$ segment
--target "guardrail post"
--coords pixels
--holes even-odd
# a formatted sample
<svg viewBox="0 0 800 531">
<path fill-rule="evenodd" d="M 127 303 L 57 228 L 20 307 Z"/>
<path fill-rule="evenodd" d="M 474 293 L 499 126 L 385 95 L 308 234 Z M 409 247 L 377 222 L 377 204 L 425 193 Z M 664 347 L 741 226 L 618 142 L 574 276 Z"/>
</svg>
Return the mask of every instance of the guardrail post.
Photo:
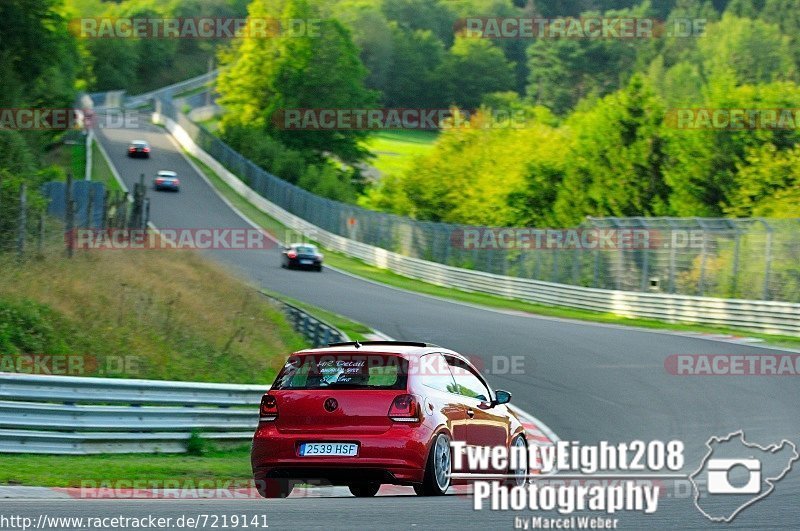
<svg viewBox="0 0 800 531">
<path fill-rule="evenodd" d="M 643 258 L 641 276 L 641 280 L 640 291 L 644 292 L 648 291 L 649 281 L 649 249 L 644 249 L 640 252 L 643 252 Z"/>
<path fill-rule="evenodd" d="M 772 238 L 773 240 L 772 228 L 765 222 L 768 231 L 765 246 L 765 259 L 764 261 L 765 267 L 762 296 L 762 300 L 770 300 L 769 286 L 771 269 L 772 253 Z"/>
<path fill-rule="evenodd" d="M 327 327 L 325 327 L 324 332 L 322 343 L 322 345 L 327 345 L 332 342 L 331 339 L 331 329 Z"/>
<path fill-rule="evenodd" d="M 558 276 L 560 258 L 561 256 L 561 250 L 553 250 L 552 255 L 553 263 L 551 281 L 557 284 L 559 280 Z"/>
<path fill-rule="evenodd" d="M 701 259 L 700 274 L 698 282 L 698 293 L 700 296 L 704 296 L 705 288 L 706 259 L 707 257 L 707 233 L 705 229 L 703 231 L 703 235 L 701 251 Z"/>
<path fill-rule="evenodd" d="M 731 290 L 729 294 L 730 297 L 736 298 L 738 293 L 738 280 L 739 272 L 740 250 L 740 236 L 738 228 L 735 233 L 734 253 L 733 260 L 731 284 Z"/>
<path fill-rule="evenodd" d="M 314 333 L 314 346 L 318 346 L 322 345 L 321 340 L 323 326 L 321 322 L 317 321 Z"/>
</svg>

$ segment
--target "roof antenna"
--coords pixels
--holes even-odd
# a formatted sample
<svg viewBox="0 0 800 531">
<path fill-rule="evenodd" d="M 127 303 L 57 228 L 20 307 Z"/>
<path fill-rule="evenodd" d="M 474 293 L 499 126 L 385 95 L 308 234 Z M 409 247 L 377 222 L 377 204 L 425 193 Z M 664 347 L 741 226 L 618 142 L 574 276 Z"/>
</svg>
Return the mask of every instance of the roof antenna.
<svg viewBox="0 0 800 531">
<path fill-rule="evenodd" d="M 356 349 L 362 348 L 360 347 L 362 346 L 358 340 L 356 340 L 354 345 Z"/>
</svg>

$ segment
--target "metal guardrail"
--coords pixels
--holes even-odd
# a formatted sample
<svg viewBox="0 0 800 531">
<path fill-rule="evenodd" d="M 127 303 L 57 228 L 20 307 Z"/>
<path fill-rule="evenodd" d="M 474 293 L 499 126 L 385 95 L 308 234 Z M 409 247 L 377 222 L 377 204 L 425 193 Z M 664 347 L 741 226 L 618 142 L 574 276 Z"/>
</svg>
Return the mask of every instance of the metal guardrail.
<svg viewBox="0 0 800 531">
<path fill-rule="evenodd" d="M 0 453 L 40 453 L 61 454 L 185 452 L 190 435 L 197 431 L 202 438 L 222 443 L 247 444 L 258 422 L 258 407 L 262 395 L 269 389 L 269 385 L 243 385 L 126 379 L 115 379 L 0 373 Z M 346 334 L 322 320 L 310 315 L 302 309 L 264 294 L 283 309 L 292 325 L 314 346 L 350 340 Z"/>
<path fill-rule="evenodd" d="M 166 381 L 112 379 L 0 373 L 0 453 L 44 453 L 67 454 L 159 452 L 185 452 L 187 442 L 195 430 L 205 439 L 236 444 L 247 444 L 257 424 L 259 399 L 270 385 L 243 385 Z"/>
<path fill-rule="evenodd" d="M 622 316 L 652 318 L 668 322 L 685 322 L 734 327 L 769 333 L 800 335 L 800 304 L 796 303 L 755 300 L 728 299 L 672 294 L 637 292 L 592 288 L 507 276 L 455 267 L 407 256 L 332 233 L 276 205 L 248 186 L 232 172 L 200 147 L 182 125 L 167 116 L 156 113 L 156 118 L 164 122 L 167 129 L 187 151 L 208 166 L 239 194 L 261 210 L 293 230 L 306 234 L 326 247 L 357 258 L 377 267 L 389 269 L 399 274 L 437 285 L 456 288 L 466 291 L 479 292 L 536 303 L 550 304 L 617 314 Z"/>
<path fill-rule="evenodd" d="M 351 341 L 348 335 L 334 326 L 308 313 L 304 310 L 298 307 L 264 293 L 260 293 L 271 300 L 283 310 L 294 329 L 299 333 L 315 347 L 325 346 L 331 343 Z"/>
<path fill-rule="evenodd" d="M 135 405 L 158 404 L 225 407 L 247 405 L 259 405 L 261 395 L 255 396 L 259 392 L 263 392 L 264 386 L 254 385 L 231 385 L 227 384 L 121 379 L 112 379 L 0 373 L 0 400 L 18 400 L 52 402 L 75 403 L 129 404 Z"/>
<path fill-rule="evenodd" d="M 136 108 L 142 106 L 158 97 L 172 97 L 177 94 L 199 88 L 216 79 L 219 71 L 215 70 L 211 72 L 139 95 L 127 96 L 124 90 L 93 93 L 88 94 L 95 108 L 111 107 L 120 108 Z"/>
</svg>

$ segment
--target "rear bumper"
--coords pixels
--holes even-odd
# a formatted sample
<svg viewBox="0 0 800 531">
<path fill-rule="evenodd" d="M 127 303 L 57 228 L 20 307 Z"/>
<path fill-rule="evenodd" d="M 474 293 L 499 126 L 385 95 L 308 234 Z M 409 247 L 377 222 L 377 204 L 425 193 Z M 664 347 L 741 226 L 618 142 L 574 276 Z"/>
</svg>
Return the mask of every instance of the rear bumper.
<svg viewBox="0 0 800 531">
<path fill-rule="evenodd" d="M 308 268 L 313 269 L 322 267 L 322 261 L 313 261 L 309 264 L 302 264 L 299 258 L 294 259 L 288 259 L 288 266 L 296 268 Z M 308 260 L 307 258 L 302 260 Z"/>
<path fill-rule="evenodd" d="M 252 470 L 256 481 L 272 478 L 317 479 L 340 485 L 350 483 L 356 480 L 370 480 L 385 483 L 405 485 L 422 482 L 430 443 L 433 433 L 430 427 L 423 424 L 413 426 L 396 424 L 382 434 L 356 435 L 342 435 L 326 432 L 294 434 L 280 433 L 272 423 L 261 423 L 254 434 L 251 458 Z M 305 442 L 356 442 L 360 445 L 358 455 L 353 457 L 322 456 L 316 457 L 302 457 L 298 455 L 299 445 Z"/>
</svg>

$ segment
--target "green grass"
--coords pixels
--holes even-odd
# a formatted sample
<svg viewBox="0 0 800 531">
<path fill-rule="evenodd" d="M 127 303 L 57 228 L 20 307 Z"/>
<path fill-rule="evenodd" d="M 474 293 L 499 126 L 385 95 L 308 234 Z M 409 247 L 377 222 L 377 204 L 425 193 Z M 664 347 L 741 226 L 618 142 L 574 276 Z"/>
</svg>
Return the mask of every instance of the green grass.
<svg viewBox="0 0 800 531">
<path fill-rule="evenodd" d="M 399 131 L 383 131 L 373 135 L 362 144 L 376 156 L 368 163 L 380 171 L 383 175 L 401 173 L 409 168 L 415 157 L 426 154 L 432 149 L 438 133 L 431 131 L 414 130 L 410 131 L 403 130 Z"/>
<path fill-rule="evenodd" d="M 66 259 L 62 243 L 47 245 L 43 258 L 19 263 L 12 256 L 0 254 L 0 346 L 6 354 L 76 354 L 86 361 L 70 376 L 96 376 L 235 383 L 271 382 L 289 353 L 306 347 L 306 342 L 294 332 L 283 314 L 249 286 L 217 264 L 192 251 L 150 250 L 78 251 L 73 259 Z"/>
<path fill-rule="evenodd" d="M 630 318 L 608 313 L 554 306 L 543 305 L 481 293 L 464 291 L 435 285 L 399 275 L 389 270 L 379 268 L 329 249 L 325 249 L 326 264 L 356 275 L 387 285 L 420 293 L 496 309 L 520 311 L 531 314 L 652 329 L 719 334 L 728 334 L 756 338 L 777 346 L 796 347 L 800 346 L 800 338 L 794 336 L 768 334 L 733 328 L 685 323 L 669 323 L 652 319 Z M 287 229 L 281 223 L 264 213 L 240 196 L 207 167 L 196 159 L 194 159 L 210 180 L 225 197 L 250 219 L 280 239 Z"/>
<path fill-rule="evenodd" d="M 107 190 L 114 191 L 120 191 L 122 190 L 111 169 L 108 162 L 103 155 L 96 141 L 92 143 L 92 171 L 91 173 L 93 181 L 101 182 L 105 185 Z"/>
<path fill-rule="evenodd" d="M 210 132 L 214 133 L 218 130 L 221 120 L 221 116 L 216 116 L 206 120 L 198 121 L 197 124 L 202 126 Z"/>
<path fill-rule="evenodd" d="M 354 321 L 339 314 L 325 310 L 309 304 L 270 290 L 262 289 L 264 293 L 304 310 L 311 315 L 342 331 L 352 340 L 364 340 L 368 339 L 367 335 L 373 332 L 371 328 L 361 323 Z"/>
<path fill-rule="evenodd" d="M 249 446 L 228 450 L 211 450 L 201 456 L 190 456 L 183 454 L 114 454 L 81 456 L 59 455 L 49 455 L 5 454 L 0 461 L 0 485 L 31 485 L 51 487 L 68 487 L 95 486 L 94 482 L 122 480 L 154 481 L 177 480 L 192 485 L 201 480 L 234 481 L 237 486 L 252 478 L 249 459 Z"/>
<path fill-rule="evenodd" d="M 45 165 L 54 165 L 60 167 L 65 172 L 72 172 L 73 178 L 77 180 L 81 180 L 85 178 L 85 162 L 86 152 L 85 145 L 82 140 L 76 144 L 61 144 L 51 150 L 45 155 L 44 159 Z"/>
</svg>

